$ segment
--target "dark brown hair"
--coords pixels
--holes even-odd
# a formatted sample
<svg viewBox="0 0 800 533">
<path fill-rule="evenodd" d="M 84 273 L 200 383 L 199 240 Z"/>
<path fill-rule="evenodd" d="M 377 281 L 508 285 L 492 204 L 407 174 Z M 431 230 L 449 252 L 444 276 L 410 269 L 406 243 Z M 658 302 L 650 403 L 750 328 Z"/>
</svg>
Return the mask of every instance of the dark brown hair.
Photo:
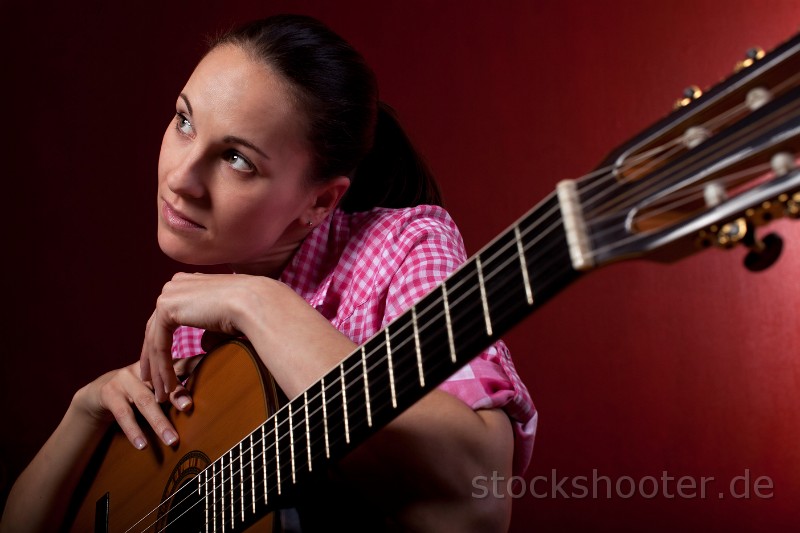
<svg viewBox="0 0 800 533">
<path fill-rule="evenodd" d="M 268 65 L 288 81 L 308 121 L 308 139 L 314 153 L 310 179 L 324 181 L 343 174 L 351 179 L 351 185 L 339 207 L 348 212 L 363 211 L 376 207 L 406 207 L 423 204 L 442 205 L 438 187 L 432 175 L 400 125 L 393 110 L 379 100 L 375 76 L 360 54 L 347 42 L 316 19 L 297 15 L 279 15 L 250 23 L 223 35 L 211 43 L 212 47 L 228 44 L 239 46 Z"/>
</svg>

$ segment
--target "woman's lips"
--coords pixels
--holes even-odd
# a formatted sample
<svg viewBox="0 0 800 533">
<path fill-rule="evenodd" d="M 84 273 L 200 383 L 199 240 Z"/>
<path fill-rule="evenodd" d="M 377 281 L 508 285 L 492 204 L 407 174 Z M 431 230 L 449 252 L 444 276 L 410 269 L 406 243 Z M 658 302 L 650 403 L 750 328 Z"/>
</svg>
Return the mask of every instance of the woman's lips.
<svg viewBox="0 0 800 533">
<path fill-rule="evenodd" d="M 162 209 L 163 219 L 172 227 L 178 229 L 205 229 L 205 227 L 188 218 L 174 208 L 164 199 Z"/>
</svg>

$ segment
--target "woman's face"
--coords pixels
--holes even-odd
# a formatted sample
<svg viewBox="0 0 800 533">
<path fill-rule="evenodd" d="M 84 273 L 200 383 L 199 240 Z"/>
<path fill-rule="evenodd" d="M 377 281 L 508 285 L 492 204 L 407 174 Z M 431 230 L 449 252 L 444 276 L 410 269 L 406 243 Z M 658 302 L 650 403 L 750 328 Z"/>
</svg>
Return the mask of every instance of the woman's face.
<svg viewBox="0 0 800 533">
<path fill-rule="evenodd" d="M 305 134 L 304 117 L 296 110 L 286 83 L 266 66 L 253 60 L 239 46 L 223 45 L 211 51 L 196 67 L 176 103 L 176 116 L 164 133 L 158 168 L 158 239 L 161 249 L 173 259 L 190 264 L 232 264 L 237 271 L 273 275 L 279 273 L 309 230 L 307 221 L 318 222 L 323 215 L 324 186 L 309 186 L 306 179 L 311 157 Z"/>
</svg>

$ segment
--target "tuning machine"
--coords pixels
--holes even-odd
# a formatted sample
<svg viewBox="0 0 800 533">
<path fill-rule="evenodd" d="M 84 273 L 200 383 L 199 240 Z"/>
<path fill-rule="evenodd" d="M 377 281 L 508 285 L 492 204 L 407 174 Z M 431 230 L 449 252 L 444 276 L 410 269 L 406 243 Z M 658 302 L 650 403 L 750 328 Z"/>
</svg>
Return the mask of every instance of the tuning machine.
<svg viewBox="0 0 800 533">
<path fill-rule="evenodd" d="M 734 68 L 734 72 L 738 72 L 753 65 L 757 61 L 763 58 L 765 54 L 764 50 L 760 47 L 755 47 L 749 48 L 745 54 L 745 59 L 737 62 Z"/>
<path fill-rule="evenodd" d="M 757 236 L 756 227 L 756 222 L 745 217 L 741 217 L 720 226 L 714 225 L 700 232 L 698 236 L 700 246 L 707 247 L 713 245 L 725 249 L 730 249 L 740 244 L 746 247 L 750 250 L 745 257 L 744 264 L 747 269 L 754 272 L 761 271 L 772 265 L 780 256 L 783 246 L 783 241 L 780 236 L 772 232 L 762 239 Z M 769 218 L 770 211 L 764 211 L 765 220 Z"/>
<path fill-rule="evenodd" d="M 674 108 L 677 109 L 684 107 L 688 105 L 702 96 L 703 92 L 697 85 L 692 85 L 684 89 L 682 97 L 677 100 L 674 105 Z"/>
<path fill-rule="evenodd" d="M 800 191 L 792 193 L 783 193 L 771 201 L 765 201 L 756 207 L 748 208 L 742 216 L 722 224 L 714 224 L 698 233 L 696 243 L 698 247 L 709 247 L 714 246 L 725 249 L 730 249 L 740 244 L 750 249 L 744 260 L 745 267 L 751 271 L 761 271 L 774 264 L 782 252 L 783 242 L 780 236 L 774 233 L 767 234 L 763 239 L 758 237 L 756 228 L 784 216 L 800 219 Z M 713 182 L 706 185 L 704 193 L 706 203 L 709 207 L 713 207 L 727 200 L 727 195 L 723 187 L 717 183 Z"/>
</svg>

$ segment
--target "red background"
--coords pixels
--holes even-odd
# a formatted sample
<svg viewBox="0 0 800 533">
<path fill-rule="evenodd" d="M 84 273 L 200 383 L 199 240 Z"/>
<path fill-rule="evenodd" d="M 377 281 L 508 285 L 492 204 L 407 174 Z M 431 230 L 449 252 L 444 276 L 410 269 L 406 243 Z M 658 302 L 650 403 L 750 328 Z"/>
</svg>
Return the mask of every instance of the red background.
<svg viewBox="0 0 800 533">
<path fill-rule="evenodd" d="M 687 84 L 708 86 L 725 77 L 746 49 L 756 43 L 768 49 L 792 35 L 800 26 L 800 4 L 792 0 L 566 1 L 329 2 L 308 0 L 289 2 L 242 2 L 203 8 L 193 2 L 160 2 L 158 8 L 129 7 L 97 1 L 49 6 L 0 4 L 3 94 L 4 276 L 5 315 L 0 390 L 4 436 L 0 441 L 4 490 L 57 423 L 75 389 L 102 372 L 136 359 L 144 324 L 161 286 L 180 266 L 161 256 L 155 241 L 155 173 L 160 137 L 173 112 L 174 98 L 202 52 L 202 36 L 237 22 L 286 10 L 319 16 L 359 48 L 376 70 L 384 99 L 393 105 L 439 178 L 448 206 L 473 253 L 551 190 L 558 180 L 586 174 L 615 146 L 666 113 Z M 603 475 L 613 479 L 670 476 L 714 477 L 707 498 L 623 497 L 600 498 L 522 497 L 515 501 L 512 531 L 624 530 L 670 531 L 677 528 L 767 531 L 800 523 L 800 440 L 798 334 L 800 294 L 800 226 L 784 221 L 773 226 L 788 241 L 783 257 L 770 271 L 751 275 L 741 267 L 742 252 L 711 251 L 671 266 L 637 262 L 614 266 L 584 278 L 506 337 L 541 413 L 538 440 L 528 478 Z M 732 479 L 747 472 L 772 479 L 772 498 L 718 499 Z"/>
</svg>

